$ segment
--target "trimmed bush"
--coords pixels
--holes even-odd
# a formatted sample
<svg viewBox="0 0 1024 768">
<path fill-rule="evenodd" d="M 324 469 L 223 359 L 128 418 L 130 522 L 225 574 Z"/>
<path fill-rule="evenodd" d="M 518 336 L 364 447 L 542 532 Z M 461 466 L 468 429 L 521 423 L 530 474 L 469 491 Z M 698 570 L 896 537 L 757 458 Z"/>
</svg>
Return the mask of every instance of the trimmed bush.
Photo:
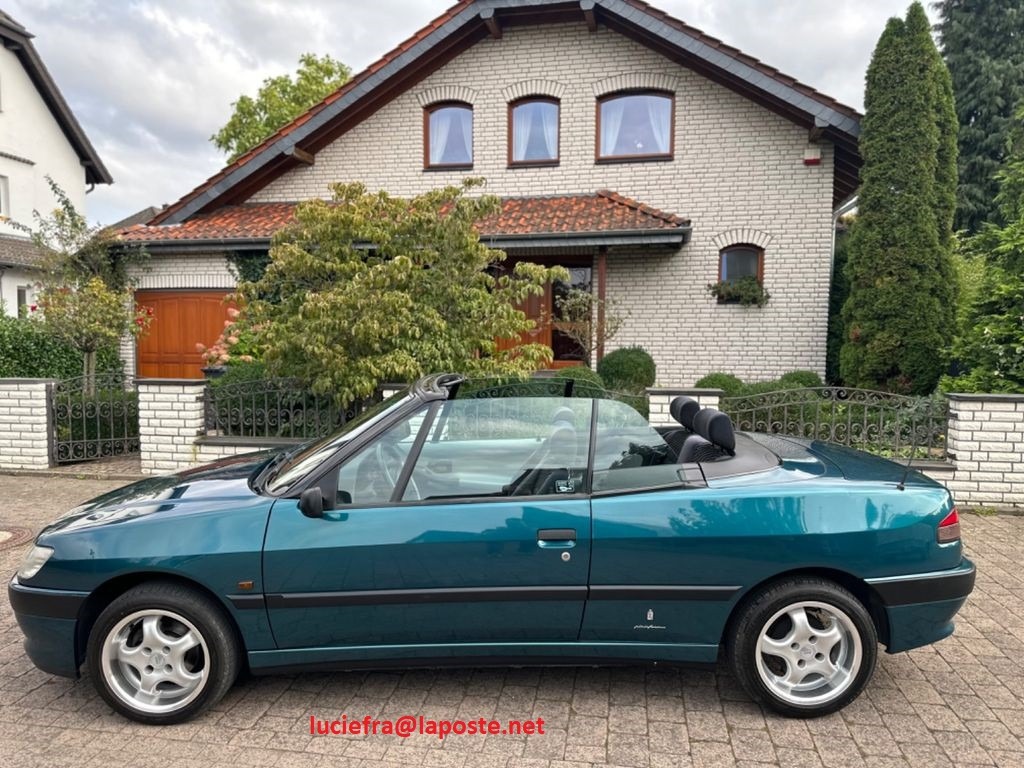
<svg viewBox="0 0 1024 768">
<path fill-rule="evenodd" d="M 597 366 L 597 372 L 610 390 L 632 393 L 639 393 L 654 385 L 656 378 L 656 365 L 650 354 L 640 347 L 634 346 L 615 350 L 604 356 Z"/>
<path fill-rule="evenodd" d="M 56 338 L 39 322 L 25 318 L 13 318 L 0 313 L 0 378 L 43 378 L 66 379 L 81 376 L 83 372 L 83 358 L 82 353 Z M 123 365 L 115 346 L 99 349 L 97 356 L 97 373 L 116 373 L 122 371 Z"/>
<path fill-rule="evenodd" d="M 825 386 L 819 375 L 812 371 L 800 370 L 785 373 L 777 382 L 782 389 L 799 388 L 817 388 Z"/>
<path fill-rule="evenodd" d="M 559 370 L 554 378 L 559 379 L 574 379 L 574 394 L 586 396 L 605 389 L 604 379 L 595 371 L 585 366 L 580 365 L 563 368 Z"/>
<path fill-rule="evenodd" d="M 725 397 L 736 396 L 742 394 L 745 388 L 744 383 L 737 377 L 731 374 L 719 372 L 715 372 L 706 375 L 698 380 L 695 384 L 695 388 L 716 389 L 722 389 Z"/>
</svg>

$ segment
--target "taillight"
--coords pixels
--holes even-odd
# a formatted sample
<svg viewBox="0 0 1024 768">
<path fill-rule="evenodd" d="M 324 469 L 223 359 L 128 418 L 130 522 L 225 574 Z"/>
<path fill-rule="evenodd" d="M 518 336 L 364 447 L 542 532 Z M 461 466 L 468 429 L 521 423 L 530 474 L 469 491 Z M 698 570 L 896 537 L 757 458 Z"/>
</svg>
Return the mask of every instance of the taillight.
<svg viewBox="0 0 1024 768">
<path fill-rule="evenodd" d="M 947 543 L 957 541 L 961 539 L 959 518 L 957 509 L 954 507 L 948 515 L 940 523 L 937 532 L 937 539 L 938 543 Z"/>
</svg>

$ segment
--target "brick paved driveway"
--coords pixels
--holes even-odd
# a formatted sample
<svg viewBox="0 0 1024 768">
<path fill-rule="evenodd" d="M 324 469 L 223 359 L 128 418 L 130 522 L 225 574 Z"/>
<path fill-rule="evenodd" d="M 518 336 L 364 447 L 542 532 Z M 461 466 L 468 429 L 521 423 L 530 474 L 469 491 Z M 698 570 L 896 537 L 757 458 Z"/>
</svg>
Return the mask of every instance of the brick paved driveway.
<svg viewBox="0 0 1024 768">
<path fill-rule="evenodd" d="M 814 721 L 783 720 L 753 705 L 725 672 L 634 668 L 562 670 L 474 670 L 328 674 L 255 678 L 242 681 L 211 713 L 189 724 L 163 728 L 138 726 L 113 715 L 95 695 L 89 682 L 53 678 L 34 669 L 22 652 L 20 635 L 5 597 L 0 599 L 0 766 L 140 766 L 213 768 L 223 765 L 290 766 L 446 766 L 528 768 L 582 768 L 587 765 L 674 767 L 689 766 L 912 766 L 973 765 L 1024 766 L 1024 517 L 967 517 L 963 524 L 968 547 L 980 570 L 977 589 L 961 614 L 956 635 L 934 647 L 883 658 L 867 693 L 841 713 Z M 544 718 L 547 735 L 450 737 L 442 742 L 428 736 L 309 737 L 309 717 L 343 714 L 393 717 L 408 714 L 439 718 Z M 46 520 L 119 482 L 0 476 L 0 523 L 38 529 Z M 25 546 L 0 551 L 0 572 L 5 580 L 15 570 Z"/>
</svg>

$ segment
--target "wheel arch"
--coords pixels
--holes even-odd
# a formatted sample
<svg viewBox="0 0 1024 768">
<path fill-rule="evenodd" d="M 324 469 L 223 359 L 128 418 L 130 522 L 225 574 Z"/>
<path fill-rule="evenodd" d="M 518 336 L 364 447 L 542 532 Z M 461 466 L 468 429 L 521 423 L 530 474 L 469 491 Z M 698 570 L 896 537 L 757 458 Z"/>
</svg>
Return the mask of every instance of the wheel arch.
<svg viewBox="0 0 1024 768">
<path fill-rule="evenodd" d="M 848 590 L 864 606 L 872 620 L 880 642 L 888 647 L 890 640 L 890 629 L 884 604 L 874 588 L 862 579 L 848 572 L 828 567 L 807 567 L 778 573 L 759 582 L 744 590 L 731 609 L 720 639 L 720 646 L 724 647 L 742 610 L 756 594 L 773 584 L 793 578 L 806 577 L 814 577 L 829 580 Z"/>
<path fill-rule="evenodd" d="M 246 659 L 244 638 L 233 612 L 223 599 L 207 586 L 196 580 L 174 573 L 159 571 L 141 571 L 118 575 L 104 582 L 91 592 L 79 610 L 75 636 L 75 656 L 76 664 L 81 665 L 85 659 L 89 635 L 96 621 L 105 608 L 117 598 L 131 589 L 142 584 L 152 582 L 168 582 L 193 589 L 209 597 L 213 603 L 220 607 L 235 635 L 244 665 Z"/>
</svg>

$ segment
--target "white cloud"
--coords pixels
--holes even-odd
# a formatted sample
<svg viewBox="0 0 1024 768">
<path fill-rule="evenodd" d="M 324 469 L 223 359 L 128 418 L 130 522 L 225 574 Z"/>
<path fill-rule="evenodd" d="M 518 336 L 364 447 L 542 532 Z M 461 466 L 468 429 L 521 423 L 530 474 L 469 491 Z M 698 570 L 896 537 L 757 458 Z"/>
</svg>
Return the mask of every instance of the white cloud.
<svg viewBox="0 0 1024 768">
<path fill-rule="evenodd" d="M 243 93 L 254 93 L 264 78 L 293 70 L 301 52 L 330 53 L 359 71 L 447 8 L 451 0 L 209 0 L 8 0 L 4 9 L 36 35 L 34 43 L 115 179 L 115 185 L 98 187 L 89 197 L 89 217 L 108 223 L 148 205 L 172 202 L 220 168 L 223 159 L 207 139 L 229 118 L 231 102 Z M 887 17 L 906 12 L 907 0 L 716 0 L 654 0 L 654 5 L 854 107 L 862 106 L 864 72 Z"/>
</svg>

